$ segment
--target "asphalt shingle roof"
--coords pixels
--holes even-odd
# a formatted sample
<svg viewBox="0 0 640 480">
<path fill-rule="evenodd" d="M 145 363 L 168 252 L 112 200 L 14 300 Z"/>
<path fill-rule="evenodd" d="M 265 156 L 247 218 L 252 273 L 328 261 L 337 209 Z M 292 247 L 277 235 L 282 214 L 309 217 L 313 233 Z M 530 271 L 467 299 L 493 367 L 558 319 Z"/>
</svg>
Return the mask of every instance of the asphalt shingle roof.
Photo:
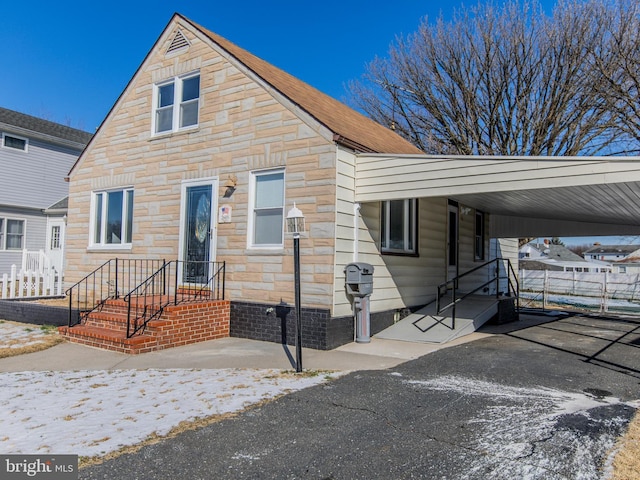
<svg viewBox="0 0 640 480">
<path fill-rule="evenodd" d="M 77 143 L 82 145 L 86 145 L 92 137 L 92 134 L 84 131 L 46 120 L 4 108 L 0 107 L 0 123 L 10 127 L 11 126 L 18 127 L 25 130 Z"/>
<path fill-rule="evenodd" d="M 374 153 L 416 154 L 424 154 L 421 150 L 390 129 L 383 126 L 353 109 L 267 62 L 259 58 L 222 37 L 195 23 L 181 15 L 177 15 L 197 29 L 243 64 L 295 104 L 333 132 L 335 141 L 353 148 L 358 151 Z"/>
</svg>

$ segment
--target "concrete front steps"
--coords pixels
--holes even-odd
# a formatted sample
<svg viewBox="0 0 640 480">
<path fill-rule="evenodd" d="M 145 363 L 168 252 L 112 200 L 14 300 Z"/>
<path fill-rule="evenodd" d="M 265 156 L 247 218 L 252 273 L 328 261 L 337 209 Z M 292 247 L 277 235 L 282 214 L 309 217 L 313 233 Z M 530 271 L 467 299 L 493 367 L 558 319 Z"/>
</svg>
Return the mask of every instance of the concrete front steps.
<svg viewBox="0 0 640 480">
<path fill-rule="evenodd" d="M 127 322 L 127 303 L 119 299 L 110 299 L 97 311 L 91 312 L 83 324 L 70 327 L 59 327 L 59 333 L 69 341 L 108 350 L 129 354 L 138 354 L 220 338 L 229 337 L 230 302 L 226 300 L 202 300 L 166 306 L 158 319 L 149 322 L 145 328 L 130 338 L 126 338 Z"/>
</svg>

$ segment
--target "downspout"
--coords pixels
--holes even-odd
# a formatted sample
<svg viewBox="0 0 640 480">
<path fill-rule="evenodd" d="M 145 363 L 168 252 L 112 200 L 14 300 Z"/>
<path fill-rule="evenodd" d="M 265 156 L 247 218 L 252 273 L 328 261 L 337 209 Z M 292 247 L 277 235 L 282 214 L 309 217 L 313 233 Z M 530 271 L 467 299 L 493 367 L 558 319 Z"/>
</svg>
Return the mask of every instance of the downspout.
<svg viewBox="0 0 640 480">
<path fill-rule="evenodd" d="M 360 203 L 354 203 L 353 207 L 354 209 L 354 218 L 353 222 L 354 234 L 353 257 L 353 262 L 358 262 L 359 254 L 359 228 L 360 210 L 361 206 Z"/>
</svg>

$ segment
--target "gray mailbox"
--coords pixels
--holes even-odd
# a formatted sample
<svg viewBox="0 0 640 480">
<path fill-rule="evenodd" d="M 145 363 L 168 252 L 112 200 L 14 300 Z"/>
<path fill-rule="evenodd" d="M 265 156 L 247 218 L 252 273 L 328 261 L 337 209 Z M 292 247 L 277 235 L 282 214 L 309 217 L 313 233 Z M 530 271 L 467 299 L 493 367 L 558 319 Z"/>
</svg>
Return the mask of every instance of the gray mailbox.
<svg viewBox="0 0 640 480">
<path fill-rule="evenodd" d="M 351 295 L 361 297 L 371 295 L 373 291 L 373 277 L 374 267 L 368 263 L 358 262 L 348 264 L 345 268 L 347 293 Z"/>
<path fill-rule="evenodd" d="M 356 325 L 356 342 L 361 343 L 366 343 L 370 342 L 370 320 L 369 297 L 373 291 L 373 277 L 374 267 L 369 264 L 361 262 L 354 262 L 345 266 L 345 281 L 347 294 L 353 296 L 353 306 Z"/>
</svg>

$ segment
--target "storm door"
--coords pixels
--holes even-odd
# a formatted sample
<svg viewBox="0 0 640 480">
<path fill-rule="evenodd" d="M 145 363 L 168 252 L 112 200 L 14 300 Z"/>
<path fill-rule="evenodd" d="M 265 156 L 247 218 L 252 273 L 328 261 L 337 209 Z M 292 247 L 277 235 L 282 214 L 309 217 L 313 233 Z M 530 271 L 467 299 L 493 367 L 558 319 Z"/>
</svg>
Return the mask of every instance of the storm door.
<svg viewBox="0 0 640 480">
<path fill-rule="evenodd" d="M 181 264 L 179 280 L 181 284 L 203 285 L 207 283 L 211 276 L 213 270 L 212 263 L 215 259 L 215 221 L 216 198 L 214 194 L 217 190 L 217 180 L 212 180 L 183 183 L 181 205 L 182 214 L 180 247 L 180 256 Z"/>
</svg>

